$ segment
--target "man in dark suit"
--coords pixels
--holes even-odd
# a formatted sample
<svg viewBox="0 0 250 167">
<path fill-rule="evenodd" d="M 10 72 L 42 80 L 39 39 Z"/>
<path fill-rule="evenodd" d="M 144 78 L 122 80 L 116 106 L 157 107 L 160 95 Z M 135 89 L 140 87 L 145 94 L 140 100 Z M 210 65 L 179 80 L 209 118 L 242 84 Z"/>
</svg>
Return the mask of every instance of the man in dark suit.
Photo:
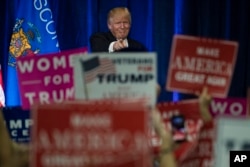
<svg viewBox="0 0 250 167">
<path fill-rule="evenodd" d="M 131 15 L 128 9 L 124 7 L 118 7 L 110 10 L 108 14 L 107 21 L 107 23 L 109 30 L 108 32 L 101 32 L 93 34 L 90 38 L 90 44 L 92 53 L 93 52 L 107 52 L 112 53 L 110 52 L 127 51 L 147 51 L 146 47 L 144 45 L 137 41 L 128 37 L 129 32 L 131 27 Z"/>
</svg>

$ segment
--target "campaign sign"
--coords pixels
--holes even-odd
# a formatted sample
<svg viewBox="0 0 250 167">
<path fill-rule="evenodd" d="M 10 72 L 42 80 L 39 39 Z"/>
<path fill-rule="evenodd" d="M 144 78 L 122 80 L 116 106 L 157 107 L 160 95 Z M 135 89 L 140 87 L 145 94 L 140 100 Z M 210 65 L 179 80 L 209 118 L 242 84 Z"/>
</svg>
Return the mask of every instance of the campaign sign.
<svg viewBox="0 0 250 167">
<path fill-rule="evenodd" d="M 31 118 L 30 117 L 30 111 L 28 110 L 24 110 L 20 107 L 5 107 L 1 110 L 3 111 L 5 125 L 8 130 L 10 137 L 13 141 L 20 143 L 29 143 L 30 141 L 30 130 L 33 124 L 33 122 Z"/>
<path fill-rule="evenodd" d="M 248 115 L 247 103 L 247 99 L 245 98 L 213 98 L 210 105 L 209 110 L 211 114 L 213 117 L 222 116 L 243 117 L 247 117 L 249 114 Z"/>
<path fill-rule="evenodd" d="M 33 108 L 33 116 L 34 122 L 32 130 L 32 138 L 31 167 L 53 167 L 57 166 L 64 167 L 88 167 L 92 166 L 103 167 L 128 167 L 149 166 L 149 163 L 152 163 L 148 146 L 147 131 L 148 126 L 147 122 L 148 118 L 146 107 L 139 102 L 133 103 L 113 101 L 106 102 L 96 101 L 72 101 L 60 104 L 38 105 Z"/>
<path fill-rule="evenodd" d="M 208 122 L 207 123 L 203 122 L 200 114 L 199 107 L 197 99 L 184 100 L 176 102 L 162 102 L 157 104 L 157 106 L 160 111 L 168 129 L 172 131 L 174 141 L 180 143 L 175 151 L 175 155 L 178 162 L 178 166 L 183 167 L 197 166 L 198 167 L 210 167 L 214 166 L 214 155 L 215 151 L 214 145 L 220 143 L 215 143 L 215 137 L 217 130 L 214 121 Z M 248 116 L 246 108 L 246 98 L 213 98 L 210 106 L 209 110 L 213 117 L 240 118 L 244 120 L 243 118 L 247 118 Z M 152 140 L 154 148 L 156 149 L 159 141 L 156 135 Z M 249 147 L 248 141 L 246 140 L 241 149 Z M 229 132 L 233 137 L 236 133 L 233 131 Z M 219 135 L 225 134 L 223 130 L 217 133 L 221 134 Z M 178 116 L 176 122 L 178 123 L 172 122 L 176 119 L 175 116 Z M 246 135 L 250 135 L 245 130 Z M 218 166 L 224 166 L 223 164 Z"/>
<path fill-rule="evenodd" d="M 184 100 L 176 102 L 161 102 L 157 104 L 157 106 L 160 111 L 164 121 L 167 125 L 171 129 L 173 133 L 173 137 L 176 142 L 176 140 L 178 141 L 182 132 L 183 136 L 184 134 L 183 139 L 185 141 L 194 141 L 197 137 L 197 135 L 203 123 L 202 120 L 199 110 L 198 101 L 197 99 L 192 99 L 188 100 Z"/>
<path fill-rule="evenodd" d="M 156 58 L 157 57 L 155 53 L 135 53 L 102 53 L 88 54 L 88 56 L 74 56 L 74 67 L 75 91 L 77 99 L 93 99 L 126 98 L 138 98 L 143 97 L 147 98 L 150 105 L 155 105 L 156 101 L 156 86 L 157 82 L 156 63 L 157 65 Z"/>
<path fill-rule="evenodd" d="M 175 155 L 177 160 L 179 161 L 184 158 L 192 147 L 193 147 L 196 142 L 199 135 L 200 130 L 203 125 L 203 122 L 199 111 L 198 100 L 196 99 L 193 99 L 189 100 L 184 100 L 176 102 L 161 102 L 157 104 L 157 108 L 158 108 L 166 125 L 167 129 L 171 131 L 172 132 L 173 140 L 177 143 L 181 143 L 179 148 L 175 150 Z M 152 140 L 153 146 L 155 153 L 157 153 L 159 145 L 158 138 L 159 137 L 155 135 L 152 135 Z"/>
<path fill-rule="evenodd" d="M 232 158 L 231 160 L 230 154 L 233 154 L 229 151 L 250 151 L 250 119 L 248 118 L 229 118 L 221 117 L 216 124 L 216 131 L 214 148 L 215 152 L 215 167 L 229 166 L 229 165 L 231 161 L 232 167 L 236 166 L 239 167 L 245 164 L 244 162 L 248 162 L 250 161 L 245 161 L 244 156 L 240 156 L 242 155 L 246 155 L 239 152 L 238 157 L 234 156 L 233 160 Z"/>
<path fill-rule="evenodd" d="M 203 87 L 207 86 L 210 94 L 214 97 L 225 97 L 227 96 L 234 70 L 238 47 L 238 43 L 233 41 L 219 40 L 215 39 L 203 38 L 191 36 L 181 35 L 174 35 L 169 64 L 166 85 L 166 89 L 170 91 L 178 91 L 184 93 L 188 93 L 192 94 L 198 91 L 201 92 Z"/>
<path fill-rule="evenodd" d="M 177 166 L 182 167 L 189 167 L 193 166 L 198 167 L 214 167 L 214 146 L 213 148 L 214 142 L 214 135 L 215 133 L 214 126 L 213 122 L 209 122 L 211 123 L 207 123 L 203 125 L 198 134 L 199 137 L 197 138 L 196 142 L 193 143 L 192 147 L 189 146 L 189 149 L 184 156 L 182 156 L 178 163 L 179 165 Z"/>
<path fill-rule="evenodd" d="M 47 104 L 53 101 L 56 102 L 60 102 L 74 98 L 74 89 L 73 80 L 72 57 L 80 54 L 82 55 L 86 53 L 86 48 L 81 48 L 79 49 L 64 51 L 57 53 L 42 55 L 34 56 L 20 57 L 17 61 L 17 68 L 21 99 L 22 107 L 25 109 L 29 109 L 31 105 L 37 102 L 43 104 Z"/>
<path fill-rule="evenodd" d="M 190 99 L 188 100 L 184 100 L 176 102 L 164 102 L 158 103 L 157 107 L 158 107 L 161 113 L 167 128 L 172 131 L 173 139 L 176 143 L 178 145 L 175 150 L 175 156 L 179 167 L 189 167 L 193 166 L 198 167 L 208 167 L 213 166 L 213 147 L 214 131 L 214 127 L 213 122 L 206 123 L 202 120 L 199 108 L 198 99 Z M 153 140 L 157 140 L 154 137 Z"/>
</svg>

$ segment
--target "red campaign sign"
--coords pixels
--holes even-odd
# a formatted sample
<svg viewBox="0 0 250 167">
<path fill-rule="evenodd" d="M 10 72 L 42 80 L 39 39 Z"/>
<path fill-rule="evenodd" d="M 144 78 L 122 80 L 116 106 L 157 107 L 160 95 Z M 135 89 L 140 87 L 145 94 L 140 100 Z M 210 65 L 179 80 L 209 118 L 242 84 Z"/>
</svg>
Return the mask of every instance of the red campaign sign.
<svg viewBox="0 0 250 167">
<path fill-rule="evenodd" d="M 199 111 L 198 100 L 196 99 L 189 99 L 191 100 L 186 100 L 175 102 L 162 102 L 157 105 L 166 124 L 169 130 L 171 130 L 174 138 L 173 138 L 176 143 L 175 154 L 178 164 L 178 166 L 184 167 L 195 166 L 199 167 L 203 167 L 207 166 L 208 167 L 212 166 L 213 162 L 213 134 L 214 132 L 213 123 L 206 124 L 202 121 L 201 116 Z M 184 116 L 184 126 L 180 129 L 180 120 L 177 120 L 179 126 L 175 127 L 172 117 L 176 115 L 180 115 Z M 184 140 L 178 142 L 179 138 L 174 137 L 175 135 L 179 135 L 181 133 L 183 134 Z M 179 133 L 176 133 L 176 128 L 179 128 Z M 157 147 L 154 148 L 157 149 Z"/>
<path fill-rule="evenodd" d="M 198 137 L 196 144 L 195 142 L 191 148 L 186 152 L 185 156 L 183 156 L 180 160 L 179 158 L 178 165 L 180 167 L 188 167 L 192 166 L 199 167 L 213 167 L 214 165 L 214 143 L 215 127 L 213 122 L 212 122 L 205 124 L 201 129 L 199 133 L 199 139 Z"/>
<path fill-rule="evenodd" d="M 194 144 L 197 139 L 197 136 L 203 124 L 203 122 L 200 115 L 198 104 L 198 100 L 197 99 L 193 99 L 191 100 L 185 100 L 177 102 L 161 102 L 157 104 L 157 106 L 162 115 L 163 119 L 166 124 L 167 129 L 172 131 L 173 139 L 176 143 L 181 143 L 181 147 L 175 150 L 175 154 L 178 161 L 179 160 L 183 158 L 191 147 L 193 147 Z M 157 156 L 159 149 L 159 142 L 157 142 L 158 138 L 156 135 L 152 135 L 153 146 L 154 152 Z"/>
<path fill-rule="evenodd" d="M 98 167 L 122 167 L 129 166 L 133 167 L 142 166 L 148 166 L 151 160 L 147 136 L 148 128 L 147 123 L 148 117 L 145 106 L 140 104 L 140 102 L 133 103 L 127 102 L 121 103 L 113 100 L 113 103 L 107 100 L 103 101 L 80 101 L 65 102 L 62 104 L 38 105 L 33 108 L 33 114 L 34 124 L 32 130 L 32 140 L 31 167 L 70 166 L 79 167 L 97 166 Z"/>
<path fill-rule="evenodd" d="M 215 153 L 214 146 L 216 143 L 215 139 L 216 133 L 217 128 L 213 121 L 206 123 L 202 121 L 199 109 L 198 99 L 190 99 L 176 102 L 161 102 L 157 104 L 158 109 L 159 109 L 168 129 L 172 131 L 174 141 L 177 141 L 177 145 L 178 145 L 175 150 L 175 155 L 178 162 L 178 166 L 183 167 L 188 167 L 192 166 L 201 167 L 210 167 L 214 166 L 214 155 Z M 246 98 L 213 98 L 209 110 L 214 118 L 219 117 L 223 117 L 244 118 L 250 116 L 248 115 Z M 176 115 L 180 115 L 184 116 L 184 126 L 180 127 L 180 120 L 178 120 L 179 129 L 179 133 L 177 133 L 176 128 L 173 123 L 172 117 Z M 156 135 L 151 137 L 154 142 L 154 149 L 156 155 L 158 152 L 159 140 Z M 179 138 L 181 137 L 185 139 L 178 143 Z"/>
<path fill-rule="evenodd" d="M 60 52 L 56 53 L 45 54 L 36 56 L 31 56 L 21 57 L 17 59 L 17 71 L 19 83 L 20 92 L 22 103 L 22 109 L 28 109 L 36 102 L 43 104 L 48 104 L 51 102 L 62 102 L 63 100 L 67 100 L 74 99 L 75 95 L 74 85 L 73 81 L 73 64 L 72 57 L 76 55 L 83 54 L 87 54 L 87 47 L 75 49 Z"/>
<path fill-rule="evenodd" d="M 192 94 L 198 91 L 200 92 L 204 86 L 207 86 L 210 94 L 214 97 L 226 97 L 230 86 L 232 77 L 234 70 L 238 48 L 238 43 L 233 41 L 220 40 L 216 39 L 195 37 L 194 36 L 178 35 L 174 35 L 169 64 L 168 72 L 167 76 L 166 89 L 169 91 L 178 91 L 184 93 L 188 93 Z"/>
</svg>

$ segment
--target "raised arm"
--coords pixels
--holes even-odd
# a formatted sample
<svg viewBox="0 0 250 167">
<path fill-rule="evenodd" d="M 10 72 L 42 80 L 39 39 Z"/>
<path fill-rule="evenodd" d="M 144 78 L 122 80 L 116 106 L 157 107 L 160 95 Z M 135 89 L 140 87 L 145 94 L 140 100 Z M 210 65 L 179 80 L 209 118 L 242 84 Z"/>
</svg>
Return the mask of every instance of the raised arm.
<svg viewBox="0 0 250 167">
<path fill-rule="evenodd" d="M 205 123 L 208 122 L 210 122 L 212 119 L 212 117 L 209 111 L 209 107 L 212 99 L 212 97 L 208 92 L 208 88 L 206 87 L 204 87 L 201 93 L 201 94 L 198 95 L 199 99 L 199 107 L 201 115 Z"/>
<path fill-rule="evenodd" d="M 177 163 L 174 154 L 174 144 L 171 133 L 166 128 L 160 113 L 157 109 L 153 109 L 152 112 L 152 120 L 153 126 L 157 135 L 159 136 L 161 141 L 159 157 L 159 167 L 176 167 L 177 165 Z"/>
</svg>

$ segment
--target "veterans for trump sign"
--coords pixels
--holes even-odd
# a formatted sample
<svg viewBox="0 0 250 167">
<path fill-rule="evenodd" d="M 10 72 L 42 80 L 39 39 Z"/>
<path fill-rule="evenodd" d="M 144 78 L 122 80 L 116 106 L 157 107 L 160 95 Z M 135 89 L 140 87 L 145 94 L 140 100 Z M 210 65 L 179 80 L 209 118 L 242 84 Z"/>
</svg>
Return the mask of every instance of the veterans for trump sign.
<svg viewBox="0 0 250 167">
<path fill-rule="evenodd" d="M 173 38 L 173 42 L 171 52 L 167 77 L 166 89 L 170 91 L 179 91 L 185 93 L 194 93 L 197 91 L 201 92 L 202 88 L 207 85 L 209 93 L 215 97 L 226 97 L 230 86 L 235 64 L 237 53 L 238 47 L 238 43 L 233 41 L 220 40 L 190 36 L 182 35 L 175 35 Z"/>
<path fill-rule="evenodd" d="M 131 98 L 139 98 L 144 97 L 148 99 L 151 105 L 155 105 L 156 101 L 156 86 L 157 82 L 156 67 L 156 53 L 115 53 L 111 54 L 107 53 L 99 53 L 95 54 L 88 54 L 88 56 L 74 56 L 74 81 L 75 87 L 76 99 L 90 99 Z"/>
</svg>

